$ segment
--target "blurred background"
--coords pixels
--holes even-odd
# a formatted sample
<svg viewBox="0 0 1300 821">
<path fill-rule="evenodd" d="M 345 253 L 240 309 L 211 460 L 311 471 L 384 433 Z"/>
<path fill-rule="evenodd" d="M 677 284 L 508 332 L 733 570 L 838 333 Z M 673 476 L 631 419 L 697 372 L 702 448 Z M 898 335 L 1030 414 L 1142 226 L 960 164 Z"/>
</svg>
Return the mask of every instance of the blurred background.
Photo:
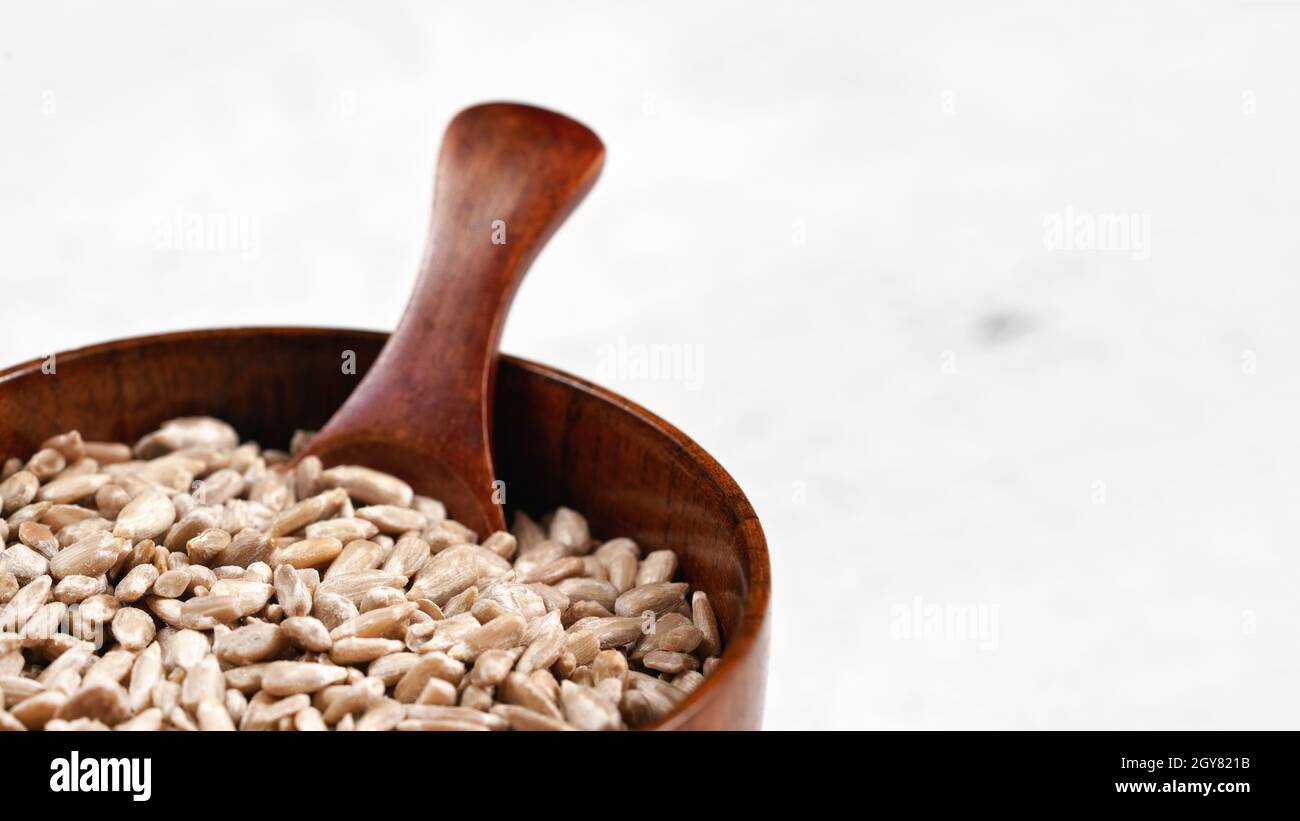
<svg viewBox="0 0 1300 821">
<path fill-rule="evenodd" d="M 502 348 L 591 378 L 643 404 L 689 433 L 733 473 L 759 512 L 772 548 L 775 593 L 768 728 L 1298 728 L 1300 658 L 1300 346 L 1297 206 L 1300 202 L 1300 3 L 1278 0 L 1198 3 L 1064 2 L 966 4 L 461 2 L 151 4 L 7 3 L 0 15 L 0 366 L 111 338 L 220 325 L 292 324 L 391 329 L 401 313 L 423 249 L 436 149 L 448 118 L 471 103 L 504 98 L 557 108 L 591 125 L 609 147 L 602 181 L 538 260 L 517 298 Z"/>
</svg>

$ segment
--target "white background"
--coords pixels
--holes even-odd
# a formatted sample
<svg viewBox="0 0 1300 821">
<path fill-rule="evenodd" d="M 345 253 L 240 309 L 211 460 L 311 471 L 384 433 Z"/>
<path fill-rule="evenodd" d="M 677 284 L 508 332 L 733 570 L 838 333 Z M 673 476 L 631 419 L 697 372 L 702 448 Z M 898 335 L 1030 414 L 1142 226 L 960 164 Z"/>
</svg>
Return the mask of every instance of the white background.
<svg viewBox="0 0 1300 821">
<path fill-rule="evenodd" d="M 214 325 L 293 324 L 390 328 L 399 316 L 422 249 L 436 147 L 445 122 L 464 105 L 501 97 L 556 107 L 591 124 L 610 148 L 602 182 L 537 262 L 516 302 L 503 348 L 597 379 L 653 409 L 691 434 L 735 475 L 761 515 L 774 553 L 775 609 L 767 726 L 774 728 L 1299 727 L 1300 409 L 1297 206 L 1300 202 L 1300 4 L 1290 2 L 981 4 L 751 3 L 445 3 L 209 4 L 180 12 L 132 1 L 89 6 L 5 1 L 0 39 L 0 364 L 116 337 Z M 1150 245 L 1104 250 L 1053 248 L 1046 228 L 1067 214 L 1149 220 Z M 699 354 L 699 368 L 652 380 L 602 363 L 602 349 L 673 344 Z M 249 227 L 244 241 L 167 244 L 166 230 L 196 217 Z"/>
</svg>

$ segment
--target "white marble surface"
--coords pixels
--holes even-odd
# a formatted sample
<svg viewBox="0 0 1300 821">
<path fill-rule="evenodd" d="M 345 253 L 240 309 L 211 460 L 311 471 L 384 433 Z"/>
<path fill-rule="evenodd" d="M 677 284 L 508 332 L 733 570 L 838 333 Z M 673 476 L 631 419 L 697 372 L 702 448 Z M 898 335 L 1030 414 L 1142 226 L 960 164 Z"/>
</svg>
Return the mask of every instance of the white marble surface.
<svg viewBox="0 0 1300 821">
<path fill-rule="evenodd" d="M 0 23 L 0 363 L 114 337 L 193 327 L 263 323 L 392 327 L 420 255 L 440 128 L 460 106 L 505 97 L 554 106 L 590 122 L 611 148 L 603 181 L 536 264 L 516 303 L 504 347 L 596 379 L 652 408 L 690 433 L 732 471 L 758 508 L 772 544 L 776 595 L 767 725 L 774 728 L 1065 727 L 1299 727 L 1300 599 L 1300 393 L 1296 207 L 1300 200 L 1299 5 L 1247 0 L 1176 10 L 1164 3 L 929 4 L 443 3 L 212 4 L 178 13 L 161 4 L 9 4 Z M 1070 213 L 1076 223 L 1133 214 L 1138 231 L 1106 251 L 1049 234 Z M 671 345 L 698 358 L 647 379 L 608 355 L 623 346 Z M 170 230 L 196 219 L 234 232 L 171 242 Z"/>
</svg>

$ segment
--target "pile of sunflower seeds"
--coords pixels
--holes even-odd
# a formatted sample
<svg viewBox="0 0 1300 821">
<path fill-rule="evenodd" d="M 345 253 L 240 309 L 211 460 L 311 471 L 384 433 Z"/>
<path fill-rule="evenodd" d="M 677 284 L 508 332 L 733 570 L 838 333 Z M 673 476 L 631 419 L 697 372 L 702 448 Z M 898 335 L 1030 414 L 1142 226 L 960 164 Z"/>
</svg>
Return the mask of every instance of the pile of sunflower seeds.
<svg viewBox="0 0 1300 821">
<path fill-rule="evenodd" d="M 677 557 L 667 549 L 645 553 L 631 539 L 594 540 L 582 515 L 563 507 L 538 521 L 517 513 L 511 530 L 483 538 L 446 516 L 443 506 L 392 476 L 356 465 L 325 468 L 312 456 L 288 465 L 311 434 L 299 433 L 288 453 L 240 443 L 234 428 L 214 418 L 173 419 L 135 444 L 89 442 L 74 431 L 50 438 L 29 460 L 8 459 L 0 478 L 0 729 L 285 730 L 611 730 L 648 725 L 664 717 L 711 673 L 722 647 L 718 626 L 707 595 L 676 581 Z"/>
</svg>

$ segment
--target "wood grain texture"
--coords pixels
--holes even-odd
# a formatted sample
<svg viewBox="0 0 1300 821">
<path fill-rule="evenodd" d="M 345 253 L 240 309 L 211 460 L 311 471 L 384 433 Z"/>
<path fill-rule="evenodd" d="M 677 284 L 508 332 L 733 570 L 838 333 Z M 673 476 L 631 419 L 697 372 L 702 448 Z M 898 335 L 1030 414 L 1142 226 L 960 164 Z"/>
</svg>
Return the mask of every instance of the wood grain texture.
<svg viewBox="0 0 1300 821">
<path fill-rule="evenodd" d="M 729 475 L 694 442 L 666 422 L 614 393 L 542 365 L 503 355 L 493 410 L 496 472 L 506 483 L 506 509 L 523 508 L 536 516 L 562 503 L 585 513 L 598 536 L 632 536 L 647 550 L 667 548 L 677 551 L 685 579 L 711 596 L 727 645 L 717 672 L 660 725 L 662 729 L 754 729 L 760 725 L 767 658 L 770 575 L 765 537 L 749 503 Z M 213 415 L 230 421 L 243 435 L 269 447 L 286 447 L 294 429 L 323 425 L 354 390 L 380 354 L 387 335 L 358 331 L 306 328 L 253 328 L 187 332 L 117 341 L 56 355 L 56 373 L 43 374 L 40 359 L 0 372 L 0 454 L 28 456 L 50 435 L 76 428 L 88 439 L 134 441 L 166 419 L 184 415 Z M 338 364 L 344 351 L 356 352 L 358 374 L 343 374 Z"/>
<path fill-rule="evenodd" d="M 499 341 L 508 310 L 523 276 L 543 245 L 594 184 L 603 163 L 604 148 L 597 136 L 580 123 L 550 111 L 523 105 L 496 103 L 470 107 L 456 116 L 448 126 L 439 157 L 427 249 L 416 285 L 401 322 L 367 377 L 304 453 L 318 456 L 327 464 L 363 464 L 401 476 L 422 493 L 442 499 L 453 516 L 482 534 L 503 527 L 502 510 L 494 501 L 490 415 Z"/>
</svg>

